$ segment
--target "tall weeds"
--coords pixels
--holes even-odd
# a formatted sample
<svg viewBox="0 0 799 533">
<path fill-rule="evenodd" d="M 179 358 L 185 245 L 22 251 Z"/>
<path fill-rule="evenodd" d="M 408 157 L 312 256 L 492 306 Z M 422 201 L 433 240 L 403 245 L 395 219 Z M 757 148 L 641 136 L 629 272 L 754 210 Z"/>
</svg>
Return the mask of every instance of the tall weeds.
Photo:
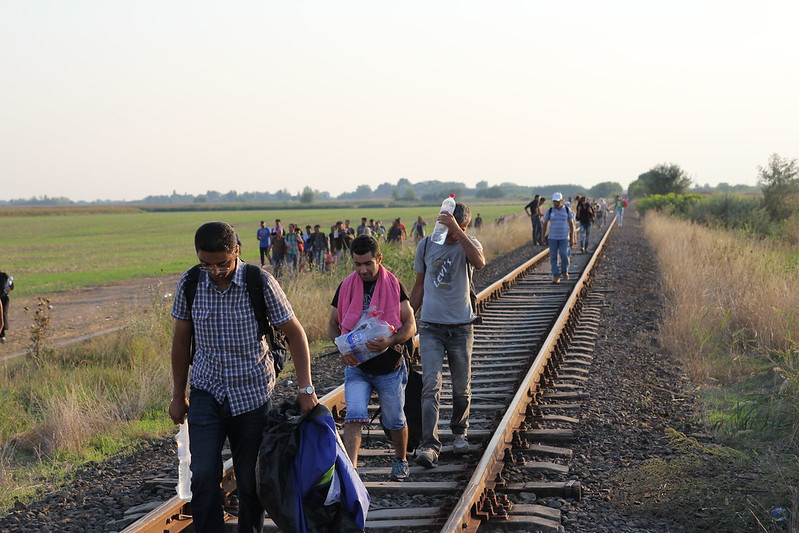
<svg viewBox="0 0 799 533">
<path fill-rule="evenodd" d="M 656 249 L 663 274 L 667 300 L 670 304 L 668 317 L 662 328 L 662 342 L 669 351 L 682 357 L 687 363 L 693 378 L 703 384 L 708 378 L 722 379 L 726 373 L 731 380 L 736 368 L 747 372 L 745 358 L 758 350 L 788 350 L 799 331 L 799 323 L 787 317 L 796 311 L 798 302 L 795 290 L 799 277 L 793 267 L 792 250 L 781 249 L 772 242 L 751 240 L 736 233 L 713 229 L 651 212 L 646 216 L 645 230 Z M 713 364 L 720 353 L 732 352 L 732 366 Z"/>
<path fill-rule="evenodd" d="M 798 531 L 799 485 L 799 350 L 799 300 L 795 289 L 799 284 L 795 250 L 774 240 L 755 240 L 743 232 L 717 230 L 649 211 L 645 220 L 645 230 L 657 252 L 669 307 L 661 331 L 661 341 L 666 350 L 682 361 L 704 400 L 709 424 L 724 443 L 745 453 L 753 463 L 760 489 L 749 495 L 748 509 L 753 517 L 768 516 L 769 509 L 788 510 L 791 531 Z"/>
</svg>

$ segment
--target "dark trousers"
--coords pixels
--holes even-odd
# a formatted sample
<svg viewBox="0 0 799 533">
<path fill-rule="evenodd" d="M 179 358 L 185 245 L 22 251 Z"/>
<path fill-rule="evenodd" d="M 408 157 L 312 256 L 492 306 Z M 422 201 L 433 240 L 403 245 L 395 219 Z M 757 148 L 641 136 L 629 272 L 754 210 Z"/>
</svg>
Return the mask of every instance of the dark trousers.
<svg viewBox="0 0 799 533">
<path fill-rule="evenodd" d="M 210 393 L 192 388 L 190 396 L 190 406 L 188 414 L 192 477 L 191 481 L 192 497 L 191 506 L 195 531 L 199 533 L 207 532 L 220 533 L 224 531 L 224 525 L 221 484 L 222 476 L 222 450 L 226 436 L 230 442 L 239 500 L 238 532 L 260 533 L 263 528 L 265 513 L 257 494 L 256 464 L 270 402 L 252 411 L 236 416 L 231 415 L 229 404 L 227 400 L 220 404 Z"/>
<path fill-rule="evenodd" d="M 540 218 L 534 215 L 531 220 L 532 220 L 532 229 L 533 245 L 539 245 L 543 244 L 542 228 L 542 224 Z"/>
<path fill-rule="evenodd" d="M 267 254 L 267 253 L 269 249 L 268 247 L 259 247 L 260 253 L 260 262 L 262 266 L 265 265 L 265 259 L 268 259 Z"/>
<path fill-rule="evenodd" d="M 8 296 L 4 296 L 0 297 L 0 301 L 2 304 L 3 312 L 2 310 L 3 316 L 3 326 L 1 331 L 0 329 L 0 338 L 5 338 L 7 327 L 8 329 L 8 318 L 9 300 Z M 0 291 L 2 291 L 2 288 L 0 288 Z"/>
</svg>

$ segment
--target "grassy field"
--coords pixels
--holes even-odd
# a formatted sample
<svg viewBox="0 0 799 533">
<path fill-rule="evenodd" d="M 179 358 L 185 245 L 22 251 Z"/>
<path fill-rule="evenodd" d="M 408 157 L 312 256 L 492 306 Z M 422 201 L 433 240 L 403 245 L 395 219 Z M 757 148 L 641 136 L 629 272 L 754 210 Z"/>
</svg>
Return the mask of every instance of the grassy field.
<svg viewBox="0 0 799 533">
<path fill-rule="evenodd" d="M 318 224 L 327 229 L 338 220 L 350 219 L 353 225 L 359 224 L 362 216 L 382 220 L 387 227 L 394 218 L 400 217 L 409 229 L 419 214 L 429 223 L 429 233 L 438 210 L 437 206 L 417 207 L 358 209 L 312 209 L 302 210 L 175 212 L 119 212 L 64 215 L 34 215 L 0 216 L 0 234 L 4 236 L 0 269 L 16 277 L 16 296 L 34 295 L 137 278 L 176 274 L 194 264 L 193 235 L 198 226 L 207 221 L 223 220 L 232 224 L 238 229 L 243 245 L 243 259 L 253 261 L 258 259 L 258 246 L 255 235 L 260 219 L 265 220 L 271 227 L 277 217 L 286 225 L 293 222 L 302 226 Z M 501 215 L 521 211 L 523 205 L 471 204 L 473 216 L 480 212 L 485 224 L 490 224 Z"/>
</svg>

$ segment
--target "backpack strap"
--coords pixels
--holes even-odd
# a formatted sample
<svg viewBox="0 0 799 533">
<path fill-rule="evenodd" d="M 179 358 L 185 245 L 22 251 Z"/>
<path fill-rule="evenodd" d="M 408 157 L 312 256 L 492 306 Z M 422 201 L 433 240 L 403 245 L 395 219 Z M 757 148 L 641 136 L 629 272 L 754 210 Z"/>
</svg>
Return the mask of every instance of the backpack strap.
<svg viewBox="0 0 799 533">
<path fill-rule="evenodd" d="M 261 336 L 266 335 L 267 330 L 271 325 L 269 321 L 264 294 L 264 286 L 261 274 L 261 269 L 255 265 L 245 263 L 245 277 L 247 290 L 251 304 L 259 326 L 259 333 Z"/>
<path fill-rule="evenodd" d="M 189 269 L 184 288 L 184 296 L 186 300 L 187 314 L 191 317 L 193 302 L 196 294 L 199 278 L 201 271 L 198 264 Z"/>
<path fill-rule="evenodd" d="M 289 357 L 288 351 L 289 347 L 288 339 L 282 331 L 272 325 L 268 315 L 264 292 L 265 288 L 261 274 L 261 269 L 255 265 L 245 263 L 245 277 L 248 294 L 259 329 L 259 338 L 265 338 L 270 349 L 276 376 L 282 371 Z"/>
<path fill-rule="evenodd" d="M 190 327 L 190 354 L 189 363 L 192 364 L 196 348 L 193 320 L 191 319 L 193 302 L 195 298 L 200 274 L 201 272 L 199 265 L 194 265 L 188 272 L 186 280 L 183 289 L 186 302 L 187 313 L 189 317 Z"/>
</svg>

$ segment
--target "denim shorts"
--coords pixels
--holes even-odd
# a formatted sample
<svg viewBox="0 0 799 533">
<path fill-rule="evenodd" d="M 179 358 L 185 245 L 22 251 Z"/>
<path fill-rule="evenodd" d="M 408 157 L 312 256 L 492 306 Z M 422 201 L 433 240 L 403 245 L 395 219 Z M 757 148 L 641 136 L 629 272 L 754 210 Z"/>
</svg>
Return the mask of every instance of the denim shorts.
<svg viewBox="0 0 799 533">
<path fill-rule="evenodd" d="M 382 375 L 375 375 L 366 373 L 356 366 L 345 368 L 345 391 L 346 413 L 345 422 L 369 422 L 368 406 L 372 391 L 377 391 L 381 412 L 381 423 L 387 430 L 400 430 L 406 426 L 406 419 L 404 414 L 405 390 L 407 382 L 407 372 L 404 361 L 395 371 Z"/>
</svg>

